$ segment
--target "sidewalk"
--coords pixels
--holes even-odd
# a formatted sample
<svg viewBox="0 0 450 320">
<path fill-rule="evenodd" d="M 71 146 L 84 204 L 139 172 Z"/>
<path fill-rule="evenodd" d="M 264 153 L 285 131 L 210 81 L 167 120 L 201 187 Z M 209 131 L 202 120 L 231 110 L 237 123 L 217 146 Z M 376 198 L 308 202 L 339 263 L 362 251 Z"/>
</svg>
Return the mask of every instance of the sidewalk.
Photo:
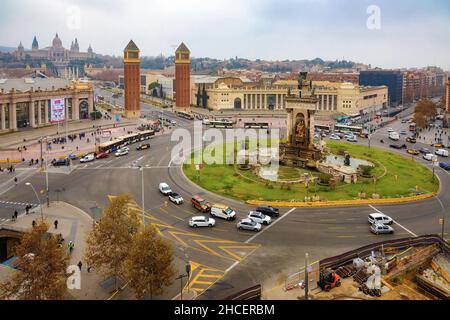
<svg viewBox="0 0 450 320">
<path fill-rule="evenodd" d="M 36 142 L 42 137 L 53 136 L 57 135 L 58 129 L 58 125 L 51 125 L 51 126 L 23 131 L 14 132 L 0 135 L 0 148 L 4 149 L 9 148 L 14 149 L 25 144 L 29 144 L 31 142 Z M 114 126 L 114 120 L 103 120 L 96 120 L 98 121 L 88 120 L 77 121 L 68 123 L 68 134 L 83 131 L 94 130 L 93 126 L 100 126 L 104 129 L 111 128 Z M 135 122 L 126 119 L 116 124 L 117 127 L 121 127 L 134 124 Z M 59 134 L 65 134 L 66 129 L 64 124 L 59 126 Z"/>
<path fill-rule="evenodd" d="M 69 294 L 75 299 L 84 300 L 106 300 L 110 295 L 113 288 L 102 286 L 104 279 L 93 271 L 87 272 L 87 264 L 84 260 L 84 256 L 87 237 L 93 226 L 93 220 L 87 213 L 67 203 L 61 202 L 52 202 L 50 207 L 44 206 L 43 211 L 44 218 L 49 224 L 49 232 L 55 234 L 61 234 L 64 239 L 64 246 L 67 250 L 67 245 L 71 240 L 75 245 L 74 250 L 71 255 L 70 260 L 70 265 L 77 265 L 80 260 L 83 263 L 81 275 L 81 290 L 69 290 Z M 35 208 L 29 215 L 21 214 L 16 222 L 8 222 L 3 225 L 8 226 L 21 230 L 29 229 L 32 225 L 32 221 L 40 219 L 40 208 Z M 55 230 L 54 221 L 58 219 L 58 229 Z M 5 268 L 2 268 L 2 273 L 6 273 Z M 12 274 L 13 269 L 9 269 Z"/>
</svg>

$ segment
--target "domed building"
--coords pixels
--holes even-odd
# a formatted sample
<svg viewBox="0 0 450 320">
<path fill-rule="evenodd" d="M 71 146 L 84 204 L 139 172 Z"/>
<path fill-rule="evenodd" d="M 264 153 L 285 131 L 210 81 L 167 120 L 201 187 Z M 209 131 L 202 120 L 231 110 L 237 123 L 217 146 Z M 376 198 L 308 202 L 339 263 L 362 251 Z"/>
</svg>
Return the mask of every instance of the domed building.
<svg viewBox="0 0 450 320">
<path fill-rule="evenodd" d="M 31 59 L 42 60 L 48 60 L 60 64 L 67 64 L 72 61 L 93 59 L 96 55 L 93 51 L 90 45 L 87 52 L 80 52 L 80 48 L 77 38 L 72 43 L 70 49 L 64 48 L 62 40 L 59 37 L 58 33 L 56 33 L 51 46 L 40 49 L 36 35 L 34 38 L 31 46 L 32 50 L 27 50 L 23 48 L 22 41 L 19 45 L 17 51 L 14 52 L 15 57 L 21 60 L 25 59 L 28 55 Z"/>
</svg>

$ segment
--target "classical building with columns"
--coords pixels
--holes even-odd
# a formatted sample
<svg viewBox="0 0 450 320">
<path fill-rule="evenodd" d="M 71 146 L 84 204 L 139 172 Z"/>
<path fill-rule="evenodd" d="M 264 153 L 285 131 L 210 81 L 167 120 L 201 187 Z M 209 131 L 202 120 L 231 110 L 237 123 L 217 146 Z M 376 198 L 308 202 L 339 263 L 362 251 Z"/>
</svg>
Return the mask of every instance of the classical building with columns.
<svg viewBox="0 0 450 320">
<path fill-rule="evenodd" d="M 19 79 L 0 79 L 0 132 L 16 131 L 22 128 L 29 127 L 36 128 L 49 125 L 51 124 L 51 109 L 50 107 L 52 99 L 65 99 L 65 111 L 66 120 L 73 121 L 84 119 L 88 119 L 90 114 L 94 109 L 94 92 L 91 82 L 73 81 L 57 78 L 48 78 L 44 79 L 38 78 L 33 79 L 29 78 L 21 78 Z"/>
<path fill-rule="evenodd" d="M 249 80 L 235 77 L 194 77 L 191 86 L 191 104 L 214 110 L 234 109 L 239 110 L 277 110 L 286 108 L 286 98 L 290 93 L 298 91 L 298 82 L 294 80 L 286 80 L 276 81 L 268 85 L 262 82 L 253 82 Z M 318 100 L 315 110 L 325 113 L 331 113 L 353 115 L 382 109 L 387 106 L 388 92 L 387 86 L 365 87 L 349 83 L 343 83 L 324 81 L 313 81 L 313 87 Z"/>
</svg>

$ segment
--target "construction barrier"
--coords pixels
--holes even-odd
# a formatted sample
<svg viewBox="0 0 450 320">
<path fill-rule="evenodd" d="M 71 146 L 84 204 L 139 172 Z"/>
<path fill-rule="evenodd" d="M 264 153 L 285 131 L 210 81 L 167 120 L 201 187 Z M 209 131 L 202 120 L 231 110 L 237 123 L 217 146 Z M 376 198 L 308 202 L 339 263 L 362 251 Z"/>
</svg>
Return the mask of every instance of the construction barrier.
<svg viewBox="0 0 450 320">
<path fill-rule="evenodd" d="M 290 202 L 284 201 L 271 201 L 253 200 L 249 200 L 245 203 L 256 206 L 263 205 L 269 205 L 275 207 L 340 207 L 351 206 L 372 205 L 376 205 L 397 204 L 415 202 L 422 201 L 436 196 L 436 193 L 428 193 L 420 195 L 397 198 L 375 199 L 366 199 L 344 200 L 328 201 L 306 202 L 302 202 L 294 201 Z"/>
<path fill-rule="evenodd" d="M 245 301 L 252 300 L 261 300 L 262 292 L 262 286 L 260 285 L 256 285 L 256 286 L 246 289 L 230 296 L 224 299 L 225 300 Z"/>
<path fill-rule="evenodd" d="M 394 248 L 398 250 L 408 249 L 412 247 L 420 247 L 435 244 L 439 245 L 445 254 L 450 254 L 450 244 L 442 240 L 442 238 L 436 235 L 426 235 L 413 238 L 406 238 L 394 240 L 390 240 L 369 245 L 332 257 L 320 260 L 317 264 L 314 265 L 311 274 L 316 276 L 318 280 L 318 274 L 321 270 L 329 268 L 334 270 L 342 266 L 352 263 L 354 259 L 359 258 L 363 259 L 371 255 L 373 251 L 379 251 L 383 248 Z M 298 287 L 298 283 L 304 279 L 302 275 L 305 269 L 286 278 L 285 283 L 285 290 L 291 290 Z"/>
</svg>

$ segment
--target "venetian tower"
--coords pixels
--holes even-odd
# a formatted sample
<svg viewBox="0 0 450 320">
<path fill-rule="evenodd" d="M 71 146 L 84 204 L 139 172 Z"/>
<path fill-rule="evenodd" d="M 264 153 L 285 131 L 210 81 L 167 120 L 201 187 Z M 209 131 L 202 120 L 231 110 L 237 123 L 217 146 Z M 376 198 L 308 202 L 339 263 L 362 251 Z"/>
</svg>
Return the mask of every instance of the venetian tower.
<svg viewBox="0 0 450 320">
<path fill-rule="evenodd" d="M 175 77 L 176 102 L 175 107 L 176 111 L 190 111 L 190 105 L 191 83 L 190 74 L 191 70 L 190 51 L 184 43 L 181 43 L 175 53 Z"/>
<path fill-rule="evenodd" d="M 127 46 L 124 51 L 124 81 L 125 103 L 125 117 L 129 119 L 133 119 L 140 118 L 141 114 L 140 109 L 140 51 L 136 44 L 131 40 Z"/>
</svg>

